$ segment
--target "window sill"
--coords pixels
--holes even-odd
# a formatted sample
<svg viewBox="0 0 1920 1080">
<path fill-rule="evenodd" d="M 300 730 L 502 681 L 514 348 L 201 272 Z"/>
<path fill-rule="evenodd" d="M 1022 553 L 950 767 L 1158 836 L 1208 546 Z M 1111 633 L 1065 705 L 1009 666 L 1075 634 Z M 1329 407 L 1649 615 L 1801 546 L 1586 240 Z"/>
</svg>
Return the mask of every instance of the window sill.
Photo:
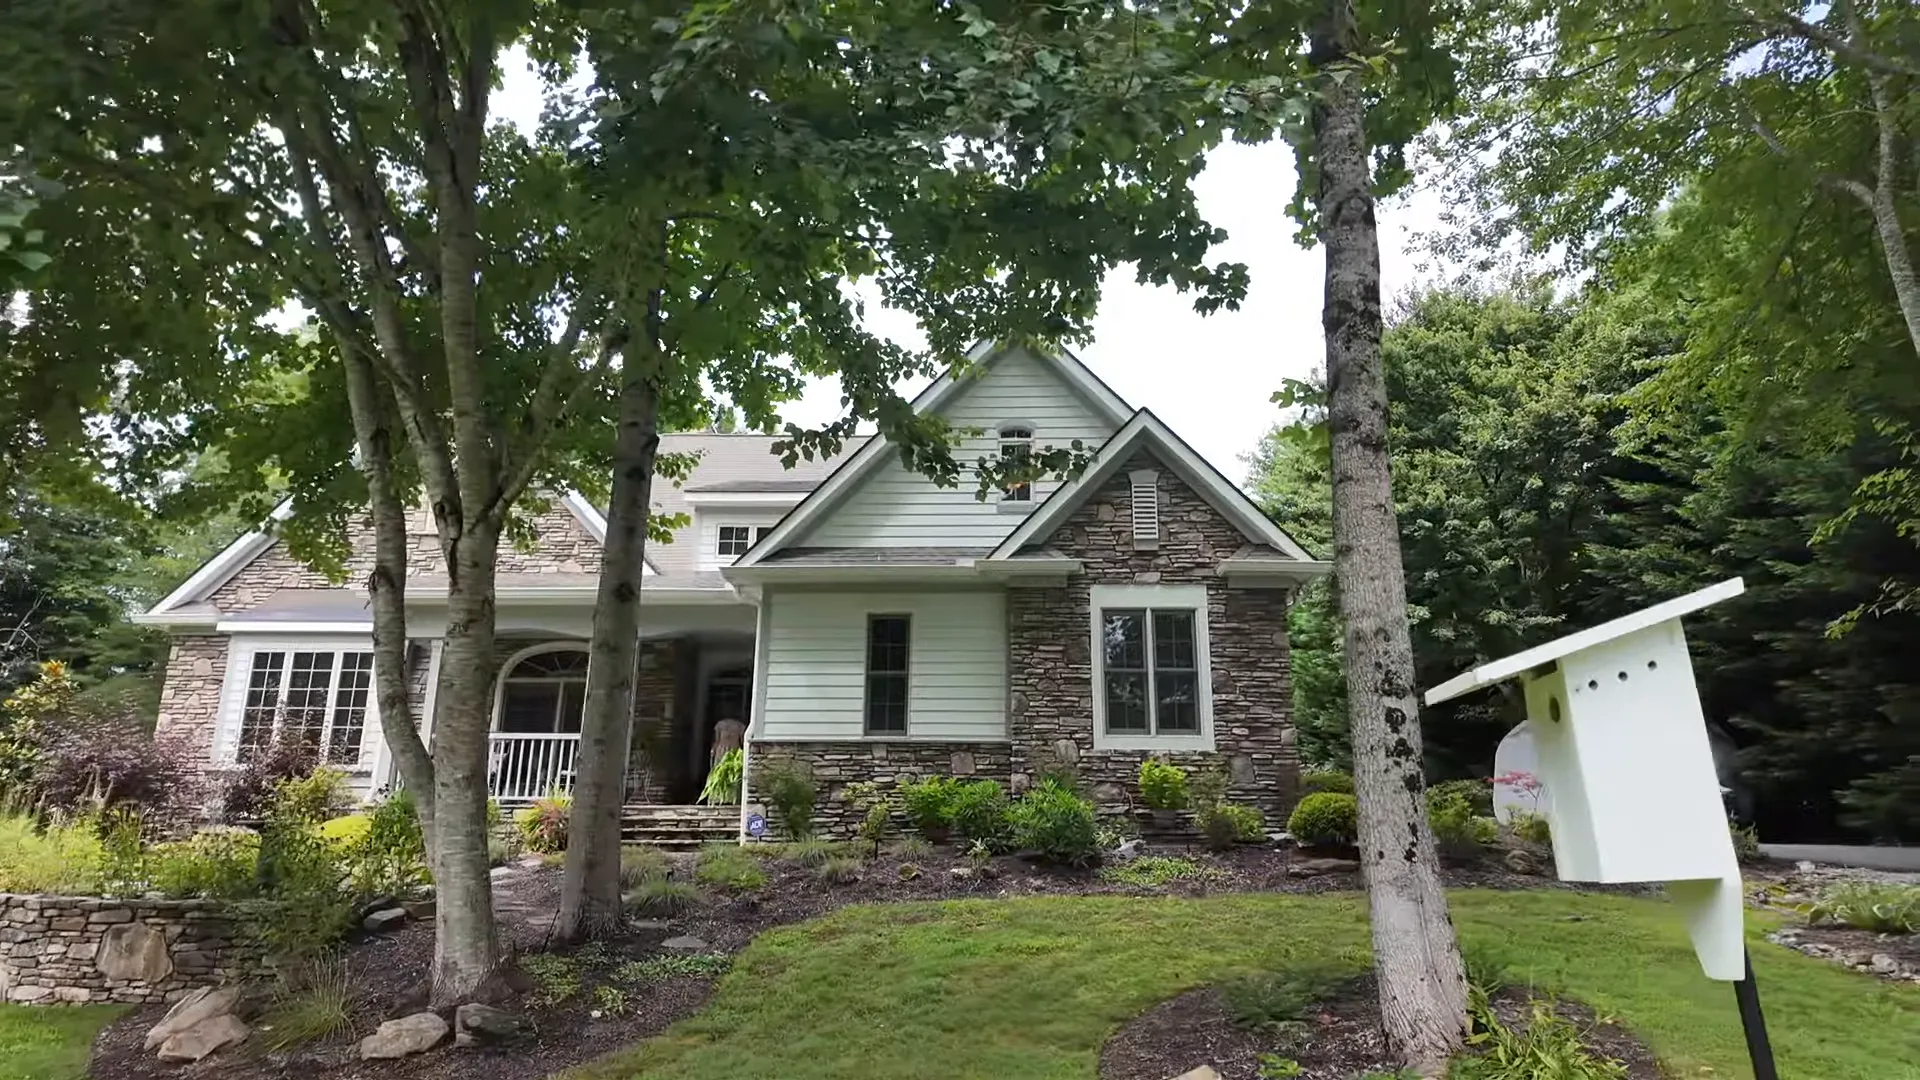
<svg viewBox="0 0 1920 1080">
<path fill-rule="evenodd" d="M 1003 501 L 997 502 L 998 512 L 1005 514 L 1016 514 L 1023 515 L 1030 514 L 1037 504 L 1033 500 L 1023 501 Z"/>
<path fill-rule="evenodd" d="M 1212 752 L 1216 750 L 1215 740 L 1210 733 L 1174 736 L 1164 735 L 1103 735 L 1096 732 L 1093 748 L 1097 751 L 1186 752 Z"/>
</svg>

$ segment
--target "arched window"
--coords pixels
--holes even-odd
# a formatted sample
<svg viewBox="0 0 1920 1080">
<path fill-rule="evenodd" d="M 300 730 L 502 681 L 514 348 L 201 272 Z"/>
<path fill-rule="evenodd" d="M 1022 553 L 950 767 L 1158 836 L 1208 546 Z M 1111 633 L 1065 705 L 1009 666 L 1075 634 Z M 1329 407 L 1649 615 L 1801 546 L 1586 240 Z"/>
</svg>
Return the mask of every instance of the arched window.
<svg viewBox="0 0 1920 1080">
<path fill-rule="evenodd" d="M 1025 463 L 1031 459 L 1034 435 L 1032 427 L 1023 423 L 1002 425 L 998 430 L 1000 459 L 1009 465 Z M 1031 503 L 1033 493 L 1031 481 L 1022 481 L 1006 483 L 1002 488 L 1002 498 L 1005 503 Z"/>
<path fill-rule="evenodd" d="M 581 730 L 588 668 L 588 652 L 573 646 L 560 646 L 522 654 L 511 662 L 502 679 L 496 730 L 513 733 L 577 733 Z"/>
</svg>

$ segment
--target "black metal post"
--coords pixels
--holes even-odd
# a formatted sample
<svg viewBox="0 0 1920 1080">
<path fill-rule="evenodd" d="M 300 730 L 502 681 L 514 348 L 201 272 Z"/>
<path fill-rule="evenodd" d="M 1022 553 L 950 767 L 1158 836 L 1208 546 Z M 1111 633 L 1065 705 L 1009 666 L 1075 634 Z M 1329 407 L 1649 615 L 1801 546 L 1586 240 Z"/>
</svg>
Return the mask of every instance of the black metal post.
<svg viewBox="0 0 1920 1080">
<path fill-rule="evenodd" d="M 1779 1080 L 1762 1012 L 1749 951 L 1745 957 L 1745 977 L 1734 985 L 1748 1051 L 1756 1080 Z"/>
</svg>

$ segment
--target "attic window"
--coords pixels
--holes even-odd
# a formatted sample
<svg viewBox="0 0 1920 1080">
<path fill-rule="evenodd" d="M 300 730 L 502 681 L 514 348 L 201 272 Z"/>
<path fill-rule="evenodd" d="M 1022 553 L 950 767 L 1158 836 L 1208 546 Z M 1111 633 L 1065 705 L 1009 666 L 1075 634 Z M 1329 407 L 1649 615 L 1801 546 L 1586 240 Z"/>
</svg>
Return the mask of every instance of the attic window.
<svg viewBox="0 0 1920 1080">
<path fill-rule="evenodd" d="M 1143 469 L 1130 472 L 1131 490 L 1130 502 L 1133 545 L 1136 549 L 1157 549 L 1160 537 L 1159 494 L 1157 482 L 1157 470 Z"/>
<path fill-rule="evenodd" d="M 999 444 L 999 456 L 1002 462 L 1009 465 L 1022 464 L 1030 460 L 1032 455 L 1033 428 L 1024 424 L 1008 424 L 998 428 Z M 1033 494 L 1031 481 L 1005 484 L 1002 488 L 1002 501 L 1009 503 L 1031 503 Z"/>
</svg>

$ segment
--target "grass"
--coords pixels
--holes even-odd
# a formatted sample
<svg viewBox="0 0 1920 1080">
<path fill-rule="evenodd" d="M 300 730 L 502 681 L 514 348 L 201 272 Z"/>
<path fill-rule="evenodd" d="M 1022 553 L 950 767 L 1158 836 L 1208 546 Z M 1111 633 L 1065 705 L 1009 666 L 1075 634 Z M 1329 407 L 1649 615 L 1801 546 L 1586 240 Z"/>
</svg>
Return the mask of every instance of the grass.
<svg viewBox="0 0 1920 1080">
<path fill-rule="evenodd" d="M 86 1075 L 90 1047 L 98 1031 L 126 1010 L 124 1006 L 93 1006 L 44 1008 L 0 1004 L 0 1080 L 82 1080 Z"/>
<path fill-rule="evenodd" d="M 1365 916 L 1357 896 L 1243 896 L 1203 898 L 1052 897 L 848 907 L 814 922 L 768 932 L 739 954 L 708 1009 L 652 1040 L 575 1071 L 572 1080 L 724 1080 L 742 1075 L 788 1079 L 986 1077 L 1016 1080 L 1091 1080 L 1105 1037 L 1131 1016 L 1188 988 L 1224 979 L 1366 956 Z M 1496 958 L 1512 982 L 1579 997 L 1635 1030 L 1679 1077 L 1750 1077 L 1731 987 L 1702 977 L 1677 910 L 1659 900 L 1553 892 L 1470 892 L 1455 893 L 1454 919 L 1477 956 Z M 1855 1080 L 1920 1080 L 1920 989 L 1881 983 L 1764 942 L 1760 925 L 1751 934 L 1760 988 L 1782 1076 Z"/>
<path fill-rule="evenodd" d="M 1158 856 L 1141 856 L 1126 862 L 1112 864 L 1102 868 L 1098 874 L 1103 880 L 1113 883 L 1145 888 L 1157 887 L 1178 880 L 1197 879 L 1215 875 L 1216 871 L 1185 858 Z"/>
</svg>

